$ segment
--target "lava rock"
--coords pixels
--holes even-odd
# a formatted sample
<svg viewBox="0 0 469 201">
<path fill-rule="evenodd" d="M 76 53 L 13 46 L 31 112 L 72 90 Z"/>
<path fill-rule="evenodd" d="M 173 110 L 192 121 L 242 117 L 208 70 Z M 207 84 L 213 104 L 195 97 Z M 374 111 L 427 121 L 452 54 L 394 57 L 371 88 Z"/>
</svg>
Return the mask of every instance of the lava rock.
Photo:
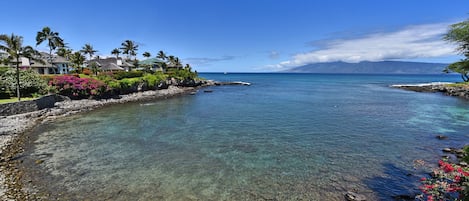
<svg viewBox="0 0 469 201">
<path fill-rule="evenodd" d="M 366 197 L 363 195 L 356 193 L 348 191 L 345 195 L 346 200 L 351 201 L 366 201 Z"/>
<path fill-rule="evenodd" d="M 444 140 L 448 138 L 447 136 L 443 135 L 437 135 L 436 138 L 440 140 Z"/>
</svg>

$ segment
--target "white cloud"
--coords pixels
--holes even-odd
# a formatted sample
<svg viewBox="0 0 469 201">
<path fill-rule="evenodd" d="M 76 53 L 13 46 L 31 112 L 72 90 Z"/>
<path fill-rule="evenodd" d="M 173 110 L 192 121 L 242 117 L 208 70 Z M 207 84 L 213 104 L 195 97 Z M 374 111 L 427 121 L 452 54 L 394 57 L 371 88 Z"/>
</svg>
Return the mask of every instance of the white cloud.
<svg viewBox="0 0 469 201">
<path fill-rule="evenodd" d="M 220 58 L 211 58 L 207 57 L 197 58 L 188 58 L 184 59 L 184 61 L 191 64 L 192 65 L 196 65 L 200 66 L 205 65 L 210 65 L 215 62 L 217 62 L 231 60 L 235 59 L 235 56 L 224 56 Z"/>
<path fill-rule="evenodd" d="M 272 59 L 278 59 L 280 57 L 280 53 L 276 51 L 270 51 L 269 54 L 269 58 Z"/>
<path fill-rule="evenodd" d="M 341 61 L 354 63 L 362 61 L 378 61 L 395 59 L 431 58 L 454 55 L 455 53 L 455 47 L 442 39 L 443 34 L 447 32 L 448 27 L 451 23 L 440 23 L 436 24 L 429 24 L 412 26 L 393 32 L 368 34 L 361 37 L 350 39 L 340 39 L 325 41 L 325 45 L 313 51 L 294 55 L 290 60 L 282 62 L 278 64 L 268 66 L 269 68 L 280 69 L 304 65 L 312 63 L 325 62 Z"/>
</svg>

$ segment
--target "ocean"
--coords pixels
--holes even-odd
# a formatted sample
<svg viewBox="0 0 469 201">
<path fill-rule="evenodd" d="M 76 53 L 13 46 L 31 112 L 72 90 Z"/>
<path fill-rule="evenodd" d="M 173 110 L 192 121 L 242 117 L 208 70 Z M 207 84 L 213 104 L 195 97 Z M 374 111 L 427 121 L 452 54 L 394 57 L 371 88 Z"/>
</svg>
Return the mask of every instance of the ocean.
<svg viewBox="0 0 469 201">
<path fill-rule="evenodd" d="M 133 103 L 110 106 L 87 113 L 64 118 L 52 123 L 42 125 L 32 131 L 35 141 L 25 152 L 26 160 L 44 160 L 43 164 L 31 164 L 32 182 L 44 190 L 79 200 L 87 199 L 102 200 L 344 200 L 344 192 L 351 191 L 365 195 L 370 200 L 391 200 L 392 196 L 418 193 L 419 178 L 425 175 L 430 167 L 419 167 L 421 161 L 433 166 L 443 154 L 440 149 L 447 147 L 460 147 L 469 142 L 469 101 L 436 93 L 419 93 L 388 87 L 393 84 L 422 83 L 440 81 L 459 82 L 458 75 L 361 75 L 329 74 L 235 73 L 224 74 L 206 73 L 201 77 L 222 81 L 248 81 L 252 86 L 211 86 L 212 93 L 204 93 L 202 89 L 196 94 L 142 103 Z M 436 135 L 448 135 L 448 140 L 437 140 Z"/>
</svg>

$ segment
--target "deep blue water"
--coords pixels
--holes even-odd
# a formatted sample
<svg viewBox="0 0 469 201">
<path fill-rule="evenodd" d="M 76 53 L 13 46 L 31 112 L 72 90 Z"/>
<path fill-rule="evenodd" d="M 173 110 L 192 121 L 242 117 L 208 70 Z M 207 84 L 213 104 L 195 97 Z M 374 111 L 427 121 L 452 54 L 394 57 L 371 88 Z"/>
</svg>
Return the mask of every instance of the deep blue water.
<svg viewBox="0 0 469 201">
<path fill-rule="evenodd" d="M 48 156 L 41 165 L 47 172 L 55 177 L 54 185 L 65 187 L 70 192 L 80 192 L 83 197 L 119 200 L 260 200 L 267 199 L 290 200 L 343 200 L 344 191 L 350 190 L 364 194 L 371 200 L 388 200 L 394 195 L 416 192 L 419 178 L 424 170 L 414 168 L 415 160 L 422 160 L 432 164 L 442 155 L 441 148 L 462 146 L 469 141 L 469 101 L 436 93 L 419 93 L 390 88 L 390 84 L 419 83 L 438 81 L 459 81 L 458 76 L 440 75 L 344 75 L 308 74 L 200 74 L 205 78 L 223 81 L 249 81 L 252 86 L 212 86 L 213 93 L 202 93 L 146 103 L 138 103 L 113 106 L 69 118 L 44 126 L 37 130 L 39 136 L 34 145 L 31 156 Z M 441 141 L 434 137 L 439 134 L 447 135 L 450 139 Z"/>
</svg>

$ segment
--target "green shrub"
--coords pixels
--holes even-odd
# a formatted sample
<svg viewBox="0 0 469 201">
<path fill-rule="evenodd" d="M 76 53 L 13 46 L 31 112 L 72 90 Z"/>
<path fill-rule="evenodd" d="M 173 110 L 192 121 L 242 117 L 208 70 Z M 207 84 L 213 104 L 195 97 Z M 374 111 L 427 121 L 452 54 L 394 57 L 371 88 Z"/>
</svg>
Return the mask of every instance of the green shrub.
<svg viewBox="0 0 469 201">
<path fill-rule="evenodd" d="M 115 90 L 119 90 L 121 89 L 121 85 L 120 81 L 116 80 L 109 80 L 111 81 L 105 82 L 109 88 Z"/>
<path fill-rule="evenodd" d="M 20 92 L 22 96 L 29 96 L 34 93 L 42 94 L 46 93 L 47 82 L 37 73 L 30 69 L 25 70 L 19 70 L 20 78 Z M 16 69 L 10 69 L 3 74 L 0 78 L 0 84 L 3 92 L 7 92 L 14 96 L 16 92 Z"/>
<path fill-rule="evenodd" d="M 165 75 L 161 72 L 158 72 L 154 74 L 146 74 L 143 76 L 143 80 L 146 84 L 148 87 L 152 88 L 156 86 L 162 81 L 166 80 L 167 76 Z"/>
<path fill-rule="evenodd" d="M 168 70 L 168 75 L 175 78 L 179 80 L 192 80 L 196 78 L 197 77 L 197 73 L 196 72 L 192 72 L 188 69 L 184 68 L 185 69 L 172 69 Z"/>
<path fill-rule="evenodd" d="M 127 89 L 137 86 L 139 84 L 143 83 L 142 79 L 137 77 L 135 78 L 125 78 L 119 81 L 120 83 L 121 89 Z"/>
<path fill-rule="evenodd" d="M 114 74 L 114 78 L 118 80 L 119 80 L 127 78 L 131 78 L 142 77 L 144 73 L 145 72 L 139 71 L 127 71 L 129 72 L 123 71 L 118 71 L 120 72 L 115 72 Z"/>
<path fill-rule="evenodd" d="M 10 68 L 11 67 L 0 67 L 0 76 L 1 76 L 7 72 Z"/>
</svg>

